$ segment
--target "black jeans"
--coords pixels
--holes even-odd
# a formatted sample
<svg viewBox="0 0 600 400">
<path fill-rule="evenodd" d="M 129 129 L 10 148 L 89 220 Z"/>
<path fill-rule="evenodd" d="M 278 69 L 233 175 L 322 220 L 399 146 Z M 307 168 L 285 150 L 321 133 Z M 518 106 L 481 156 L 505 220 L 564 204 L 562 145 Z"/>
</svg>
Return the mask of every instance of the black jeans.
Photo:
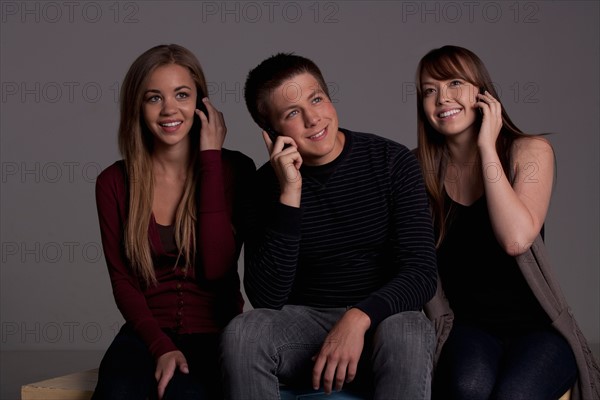
<svg viewBox="0 0 600 400">
<path fill-rule="evenodd" d="M 556 400 L 566 392 L 575 382 L 577 375 L 577 368 L 574 355 L 567 341 L 552 328 L 527 332 L 519 335 L 495 335 L 483 329 L 456 323 L 442 351 L 434 376 L 433 399 L 448 400 L 456 399 L 465 400 Z"/>
<path fill-rule="evenodd" d="M 101 361 L 97 385 L 92 400 L 151 400 L 157 398 L 157 382 L 154 376 L 156 363 L 148 348 L 134 332 L 129 325 L 125 324 L 115 338 Z M 222 398 L 220 383 L 220 373 L 218 361 L 218 352 L 219 334 L 193 334 L 179 335 L 166 332 L 184 355 L 188 363 L 190 374 L 184 374 L 177 371 L 166 388 L 164 400 L 196 400 L 203 399 L 210 400 Z"/>
</svg>

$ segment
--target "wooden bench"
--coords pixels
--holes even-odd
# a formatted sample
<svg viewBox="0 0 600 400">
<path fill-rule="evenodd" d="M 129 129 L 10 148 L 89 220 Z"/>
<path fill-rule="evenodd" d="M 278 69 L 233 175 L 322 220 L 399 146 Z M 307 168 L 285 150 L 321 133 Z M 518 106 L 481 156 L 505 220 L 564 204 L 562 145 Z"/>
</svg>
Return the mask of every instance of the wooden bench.
<svg viewBox="0 0 600 400">
<path fill-rule="evenodd" d="M 84 371 L 21 386 L 21 400 L 90 400 L 96 385 L 98 369 Z M 305 391 L 301 391 L 286 389 L 281 392 L 281 400 L 315 400 L 319 399 L 336 400 L 360 400 L 364 398 L 350 393 L 343 392 L 335 393 L 327 395 L 322 392 L 317 392 L 309 390 Z M 569 391 L 558 400 L 570 400 L 570 389 Z"/>
<path fill-rule="evenodd" d="M 21 387 L 21 400 L 87 400 L 91 399 L 97 380 L 98 369 L 88 370 L 89 371 L 78 372 L 38 382 L 25 385 Z"/>
<path fill-rule="evenodd" d="M 98 370 L 93 369 L 87 371 L 79 372 L 38 382 L 25 385 L 21 387 L 21 400 L 90 400 L 96 385 Z M 342 392 L 327 395 L 322 392 L 307 390 L 303 391 L 290 389 L 282 389 L 281 394 L 281 400 L 300 400 L 305 399 L 316 400 L 320 399 L 335 400 L 363 400 L 365 399 L 354 394 Z"/>
</svg>

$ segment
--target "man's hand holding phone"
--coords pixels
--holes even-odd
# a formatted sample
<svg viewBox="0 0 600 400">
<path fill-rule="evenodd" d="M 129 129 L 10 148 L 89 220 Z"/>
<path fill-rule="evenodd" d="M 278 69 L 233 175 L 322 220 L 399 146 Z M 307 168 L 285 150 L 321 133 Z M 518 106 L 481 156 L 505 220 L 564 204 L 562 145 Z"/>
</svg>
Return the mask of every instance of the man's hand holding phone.
<svg viewBox="0 0 600 400">
<path fill-rule="evenodd" d="M 287 136 L 277 135 L 272 131 L 263 131 L 263 138 L 270 156 L 270 162 L 275 172 L 279 182 L 281 192 L 280 195 L 280 202 L 291 207 L 300 207 L 302 183 L 302 178 L 300 172 L 300 168 L 302 164 L 302 158 L 295 142 L 292 138 Z M 273 136 L 275 140 L 270 139 Z"/>
</svg>

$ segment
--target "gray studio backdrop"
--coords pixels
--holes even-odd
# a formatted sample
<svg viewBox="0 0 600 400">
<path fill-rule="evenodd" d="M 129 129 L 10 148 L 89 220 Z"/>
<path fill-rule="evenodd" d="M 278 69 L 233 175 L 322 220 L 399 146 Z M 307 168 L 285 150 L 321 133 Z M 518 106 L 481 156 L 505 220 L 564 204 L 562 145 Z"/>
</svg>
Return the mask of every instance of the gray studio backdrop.
<svg viewBox="0 0 600 400">
<path fill-rule="evenodd" d="M 597 349 L 599 338 L 599 110 L 599 3 L 595 1 L 496 1 L 418 2 L 306 1 L 204 2 L 180 1 L 94 1 L 44 2 L 2 1 L 1 6 L 1 344 L 2 350 L 104 350 L 123 322 L 114 302 L 101 246 L 94 197 L 95 176 L 119 157 L 116 140 L 120 83 L 133 59 L 156 44 L 177 43 L 189 48 L 199 57 L 208 79 L 211 99 L 225 115 L 228 128 L 226 147 L 243 151 L 261 165 L 267 158 L 258 128 L 252 123 L 243 101 L 243 83 L 248 70 L 273 52 L 292 51 L 315 60 L 325 75 L 343 127 L 375 133 L 414 147 L 416 143 L 416 117 L 414 73 L 419 58 L 432 48 L 452 43 L 474 50 L 488 66 L 506 109 L 518 126 L 528 132 L 551 132 L 558 167 L 557 180 L 546 224 L 546 238 L 561 285 L 585 334 Z"/>
</svg>

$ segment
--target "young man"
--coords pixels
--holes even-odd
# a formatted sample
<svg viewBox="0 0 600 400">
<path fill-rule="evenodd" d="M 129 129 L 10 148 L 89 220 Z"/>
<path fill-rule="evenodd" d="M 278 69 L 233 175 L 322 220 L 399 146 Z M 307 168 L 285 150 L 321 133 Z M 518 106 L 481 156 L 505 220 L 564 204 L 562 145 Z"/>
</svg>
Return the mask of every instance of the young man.
<svg viewBox="0 0 600 400">
<path fill-rule="evenodd" d="M 429 399 L 431 370 L 435 339 L 434 327 L 420 311 L 436 290 L 436 261 L 431 221 L 420 169 L 413 154 L 401 144 L 373 135 L 338 128 L 338 118 L 321 73 L 312 61 L 296 55 L 278 54 L 263 62 L 248 74 L 245 89 L 246 104 L 253 118 L 262 129 L 271 160 L 256 172 L 255 199 L 245 245 L 245 286 L 247 295 L 255 309 L 235 318 L 223 333 L 222 358 L 227 399 L 279 400 L 279 383 L 309 385 L 316 389 L 322 387 L 328 394 L 355 380 L 371 388 L 373 399 Z"/>
</svg>

